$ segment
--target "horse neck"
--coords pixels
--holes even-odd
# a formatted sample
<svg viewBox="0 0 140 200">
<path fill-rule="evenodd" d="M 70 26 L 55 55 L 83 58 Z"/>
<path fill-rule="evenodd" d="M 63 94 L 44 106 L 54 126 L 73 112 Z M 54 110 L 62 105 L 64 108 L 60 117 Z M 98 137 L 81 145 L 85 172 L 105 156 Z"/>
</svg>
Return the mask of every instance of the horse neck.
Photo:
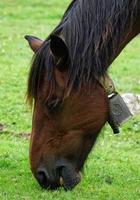
<svg viewBox="0 0 140 200">
<path fill-rule="evenodd" d="M 128 22 L 131 23 L 131 27 L 130 29 L 130 25 L 129 23 L 126 29 L 125 29 L 122 37 L 119 44 L 117 49 L 118 49 L 114 55 L 110 60 L 109 66 L 112 62 L 113 62 L 115 58 L 119 55 L 126 45 L 135 37 L 140 33 L 140 2 L 138 2 L 138 4 L 137 15 L 133 21 L 134 22 Z"/>
</svg>

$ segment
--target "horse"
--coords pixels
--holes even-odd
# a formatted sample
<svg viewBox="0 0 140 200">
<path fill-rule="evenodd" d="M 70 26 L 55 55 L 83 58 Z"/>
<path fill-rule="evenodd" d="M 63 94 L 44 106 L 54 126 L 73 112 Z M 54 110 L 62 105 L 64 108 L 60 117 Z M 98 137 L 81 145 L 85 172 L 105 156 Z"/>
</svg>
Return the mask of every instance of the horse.
<svg viewBox="0 0 140 200">
<path fill-rule="evenodd" d="M 93 147 L 100 132 L 103 127 L 108 120 L 109 116 L 109 99 L 106 91 L 99 81 L 101 78 L 106 76 L 109 66 L 132 39 L 140 33 L 140 0 L 73 0 L 68 7 L 63 16 L 60 22 L 44 41 L 36 37 L 27 35 L 25 37 L 34 53 L 33 60 L 29 73 L 27 94 L 27 98 L 29 102 L 33 107 L 32 129 L 30 141 L 30 161 L 31 171 L 41 187 L 48 189 L 56 189 L 61 186 L 66 190 L 70 190 L 76 186 L 81 180 L 80 174 L 83 168 L 88 155 Z"/>
</svg>

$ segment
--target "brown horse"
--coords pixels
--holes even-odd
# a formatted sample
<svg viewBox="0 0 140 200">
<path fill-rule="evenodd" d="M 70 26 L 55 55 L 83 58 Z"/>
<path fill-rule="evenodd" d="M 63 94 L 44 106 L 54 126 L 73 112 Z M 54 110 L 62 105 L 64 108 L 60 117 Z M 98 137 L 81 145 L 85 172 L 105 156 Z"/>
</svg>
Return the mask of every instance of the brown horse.
<svg viewBox="0 0 140 200">
<path fill-rule="evenodd" d="M 64 15 L 60 23 L 45 41 L 32 36 L 26 36 L 31 48 L 35 53 L 29 76 L 28 87 L 28 99 L 30 102 L 34 101 L 34 108 L 32 126 L 32 130 L 30 146 L 30 159 L 31 169 L 35 177 L 41 186 L 45 188 L 55 189 L 61 185 L 66 189 L 71 189 L 80 182 L 80 177 L 79 173 L 82 169 L 86 159 L 95 142 L 100 131 L 108 119 L 109 115 L 109 106 L 108 97 L 106 92 L 98 80 L 106 74 L 108 67 L 130 40 L 140 33 L 140 0 L 73 0 Z"/>
</svg>

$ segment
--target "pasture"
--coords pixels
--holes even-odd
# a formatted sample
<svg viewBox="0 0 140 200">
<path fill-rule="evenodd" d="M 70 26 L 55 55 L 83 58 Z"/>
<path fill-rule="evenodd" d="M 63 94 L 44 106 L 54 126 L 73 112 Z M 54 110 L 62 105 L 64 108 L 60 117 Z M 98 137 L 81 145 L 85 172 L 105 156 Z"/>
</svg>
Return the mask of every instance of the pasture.
<svg viewBox="0 0 140 200">
<path fill-rule="evenodd" d="M 1 0 L 0 3 L 0 88 L 0 199 L 5 200 L 19 200 L 23 199 L 28 200 L 44 199 L 81 200 L 87 199 L 92 200 L 139 200 L 140 194 L 140 173 L 139 169 L 140 161 L 140 141 L 139 137 L 140 129 L 140 115 L 137 115 L 121 128 L 121 134 L 117 135 L 113 135 L 111 128 L 107 125 L 102 131 L 98 140 L 86 163 L 81 182 L 73 191 L 66 192 L 62 189 L 53 192 L 44 190 L 40 187 L 33 177 L 30 170 L 28 154 L 29 148 L 29 141 L 28 136 L 31 129 L 31 111 L 29 107 L 26 103 L 26 90 L 28 73 L 32 54 L 23 36 L 29 34 L 37 36 L 41 38 L 46 38 L 47 36 L 57 24 L 70 1 L 68 0 L 36 0 L 32 1 L 26 0 L 22 1 L 18 0 Z M 131 92 L 140 94 L 140 38 L 138 35 L 123 51 L 119 57 L 115 61 L 110 68 L 109 72 L 115 83 L 117 90 L 121 93 Z"/>
</svg>

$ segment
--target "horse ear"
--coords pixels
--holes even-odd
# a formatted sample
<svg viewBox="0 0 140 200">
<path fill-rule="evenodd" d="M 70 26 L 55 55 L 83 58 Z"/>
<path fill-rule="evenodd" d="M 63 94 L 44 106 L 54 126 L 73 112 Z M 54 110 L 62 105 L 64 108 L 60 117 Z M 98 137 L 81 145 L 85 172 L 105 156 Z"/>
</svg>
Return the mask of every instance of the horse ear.
<svg viewBox="0 0 140 200">
<path fill-rule="evenodd" d="M 29 45 L 34 52 L 38 52 L 37 51 L 43 43 L 43 40 L 40 39 L 36 37 L 27 35 L 26 34 L 25 39 L 28 41 Z"/>
<path fill-rule="evenodd" d="M 50 49 L 53 56 L 54 57 L 55 67 L 54 74 L 55 72 L 55 78 L 58 85 L 62 88 L 64 88 L 66 83 L 67 75 L 68 64 L 69 56 L 68 49 L 64 40 L 58 36 L 56 35 L 51 35 L 50 38 Z"/>
<path fill-rule="evenodd" d="M 51 35 L 50 38 L 51 39 L 50 42 L 50 48 L 52 52 L 52 53 L 54 56 L 60 58 L 58 57 L 62 57 L 64 56 L 68 53 L 68 49 L 66 45 L 66 44 L 63 39 L 56 35 Z"/>
<path fill-rule="evenodd" d="M 65 71 L 67 66 L 68 56 L 68 49 L 66 45 L 66 44 L 63 39 L 56 35 L 51 35 L 50 38 L 50 49 L 54 58 L 56 63 L 55 63 L 58 70 L 63 71 Z"/>
</svg>

